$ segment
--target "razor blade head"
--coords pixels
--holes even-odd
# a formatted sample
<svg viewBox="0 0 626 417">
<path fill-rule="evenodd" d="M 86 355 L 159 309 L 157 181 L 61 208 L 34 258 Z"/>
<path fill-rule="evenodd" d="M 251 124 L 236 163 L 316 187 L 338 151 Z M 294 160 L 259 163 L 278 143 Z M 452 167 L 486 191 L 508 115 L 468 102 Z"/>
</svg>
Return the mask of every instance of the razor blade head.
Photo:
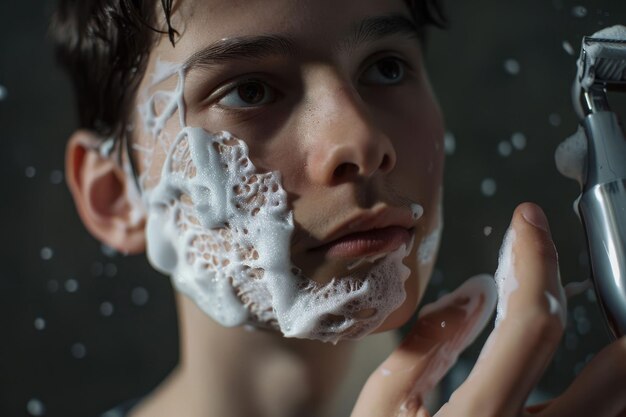
<svg viewBox="0 0 626 417">
<path fill-rule="evenodd" d="M 609 89 L 626 90 L 626 39 L 611 39 L 591 37 L 583 37 L 581 52 L 579 63 L 579 81 L 586 90 L 594 84 L 600 84 Z"/>
</svg>

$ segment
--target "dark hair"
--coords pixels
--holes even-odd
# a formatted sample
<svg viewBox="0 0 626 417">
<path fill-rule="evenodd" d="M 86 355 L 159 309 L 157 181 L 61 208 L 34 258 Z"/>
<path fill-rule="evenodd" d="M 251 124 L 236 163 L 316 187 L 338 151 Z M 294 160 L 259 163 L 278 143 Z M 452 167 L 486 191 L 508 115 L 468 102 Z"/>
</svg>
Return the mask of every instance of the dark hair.
<svg viewBox="0 0 626 417">
<path fill-rule="evenodd" d="M 156 0 L 149 1 L 133 0 L 60 0 L 52 20 L 51 31 L 56 47 L 57 59 L 69 74 L 75 93 L 78 109 L 79 127 L 91 130 L 101 137 L 117 140 L 125 136 L 130 110 L 147 63 L 149 54 L 159 35 L 167 33 L 170 41 L 174 45 L 178 34 L 171 24 L 171 17 L 173 10 L 173 0 L 160 0 L 160 9 Z M 445 27 L 446 21 L 440 0 L 405 0 L 420 31 L 429 25 Z M 159 22 L 165 22 L 165 30 L 158 28 Z M 162 14 L 159 20 L 159 9 Z"/>
</svg>

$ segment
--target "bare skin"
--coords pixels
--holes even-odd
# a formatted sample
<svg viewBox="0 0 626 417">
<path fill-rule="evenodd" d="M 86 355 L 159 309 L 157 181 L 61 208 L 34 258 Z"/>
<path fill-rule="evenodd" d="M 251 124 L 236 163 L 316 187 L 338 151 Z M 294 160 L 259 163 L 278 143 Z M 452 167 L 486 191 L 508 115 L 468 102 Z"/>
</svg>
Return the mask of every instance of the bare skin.
<svg viewBox="0 0 626 417">
<path fill-rule="evenodd" d="M 156 89 L 174 89 L 173 78 L 152 86 L 151 80 L 159 60 L 181 64 L 204 47 L 227 40 L 269 35 L 289 38 L 291 50 L 215 63 L 188 73 L 185 80 L 186 124 L 212 131 L 227 130 L 247 141 L 254 164 L 262 169 L 281 172 L 297 226 L 291 256 L 315 281 L 324 282 L 345 271 L 350 259 L 314 249 L 327 242 L 339 224 L 359 213 L 372 213 L 385 208 L 407 208 L 411 201 L 423 205 L 425 214 L 412 227 L 417 244 L 404 262 L 412 271 L 405 285 L 406 301 L 383 322 L 378 331 L 393 329 L 404 323 L 415 310 L 430 276 L 432 262 L 417 262 L 418 244 L 438 227 L 443 162 L 443 119 L 424 70 L 419 41 L 403 23 L 411 18 L 402 0 L 245 0 L 190 0 L 179 3 L 172 22 L 182 34 L 175 48 L 164 37 L 153 48 L 139 91 L 149 94 Z M 185 296 L 178 296 L 181 336 L 181 363 L 175 372 L 135 410 L 133 416 L 325 416 L 351 353 L 351 344 L 325 345 L 314 341 L 286 340 L 277 333 L 221 328 L 198 310 Z M 558 317 L 550 313 L 545 291 L 559 292 L 557 256 L 548 231 L 526 221 L 523 212 L 538 225 L 543 215 L 537 206 L 524 204 L 514 214 L 512 226 L 518 233 L 515 248 L 520 288 L 511 296 L 508 313 L 474 372 L 437 416 L 522 416 L 524 401 L 554 353 L 564 326 Z M 471 335 L 484 325 L 490 306 L 478 292 L 478 308 L 468 315 L 454 299 L 421 318 L 410 335 L 367 381 L 355 406 L 352 417 L 429 416 L 422 399 L 471 340 Z M 67 178 L 83 222 L 96 237 L 123 252 L 138 253 L 145 249 L 144 223 L 132 217 L 133 202 L 128 199 L 129 179 L 120 167 L 94 150 L 96 141 L 88 132 L 78 131 L 68 143 Z M 618 416 L 624 411 L 626 342 L 620 340 L 598 355 L 567 392 L 539 411 L 542 416 L 591 416 Z M 358 32 L 370 18 L 397 17 L 392 32 Z M 154 141 L 136 116 L 133 143 L 151 147 Z M 164 129 L 172 138 L 177 134 L 177 116 Z M 161 167 L 139 165 L 140 172 L 153 169 L 157 180 Z M 240 86 L 254 97 L 253 104 L 242 99 Z"/>
</svg>

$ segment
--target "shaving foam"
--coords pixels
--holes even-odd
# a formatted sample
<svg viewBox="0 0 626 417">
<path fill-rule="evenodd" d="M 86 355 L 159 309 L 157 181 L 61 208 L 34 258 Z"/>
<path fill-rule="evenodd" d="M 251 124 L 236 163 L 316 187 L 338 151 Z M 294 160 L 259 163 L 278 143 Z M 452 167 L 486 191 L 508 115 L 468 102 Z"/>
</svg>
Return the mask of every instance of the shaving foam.
<svg viewBox="0 0 626 417">
<path fill-rule="evenodd" d="M 418 263 L 422 266 L 429 265 L 433 262 L 438 250 L 439 245 L 443 228 L 443 219 L 442 206 L 440 201 L 438 208 L 437 222 L 433 230 L 424 237 L 419 245 L 417 253 Z"/>
<path fill-rule="evenodd" d="M 497 297 L 493 279 L 490 275 L 482 274 L 470 278 L 452 293 L 445 295 L 436 301 L 421 308 L 418 316 L 418 320 L 438 311 L 442 311 L 454 305 L 465 312 L 464 320 L 474 320 L 469 324 L 463 324 L 451 339 L 444 340 L 441 344 L 434 346 L 431 352 L 432 356 L 424 370 L 420 372 L 420 376 L 415 382 L 411 392 L 408 397 L 410 401 L 404 407 L 406 412 L 410 402 L 430 392 L 456 362 L 460 353 L 471 344 L 485 327 L 494 309 Z M 382 372 L 388 376 L 394 374 L 388 369 L 383 367 Z M 461 304 L 457 303 L 458 300 L 467 301 Z M 442 327 L 445 327 L 445 322 L 442 322 Z M 479 314 L 474 317 L 477 310 Z"/>
<path fill-rule="evenodd" d="M 286 337 L 309 338 L 336 343 L 339 339 L 357 339 L 376 329 L 388 315 L 399 307 L 405 299 L 404 283 L 411 273 L 402 261 L 411 251 L 413 241 L 378 259 L 371 259 L 372 266 L 365 271 L 334 278 L 322 286 L 304 275 L 290 260 L 290 241 L 294 226 L 293 218 L 279 172 L 260 172 L 251 161 L 246 143 L 228 132 L 212 133 L 201 128 L 186 126 L 183 99 L 185 69 L 162 63 L 152 81 L 161 81 L 172 75 L 179 75 L 175 91 L 158 91 L 146 98 L 139 110 L 146 130 L 154 140 L 148 148 L 135 147 L 143 156 L 146 169 L 140 178 L 144 203 L 147 208 L 147 257 L 156 269 L 171 276 L 176 288 L 191 298 L 207 314 L 224 326 L 236 326 L 251 323 L 280 330 Z M 165 125 L 178 111 L 180 130 L 173 139 L 165 131 Z M 155 152 L 161 152 L 166 155 L 158 176 L 153 174 L 158 163 Z M 413 213 L 421 215 L 416 207 Z"/>
<path fill-rule="evenodd" d="M 495 322 L 496 327 L 506 318 L 509 296 L 520 286 L 515 276 L 514 267 L 515 259 L 513 249 L 516 237 L 516 233 L 513 228 L 509 228 L 506 233 L 499 254 L 498 267 L 494 277 L 498 290 L 498 295 L 497 312 Z"/>
<path fill-rule="evenodd" d="M 583 128 L 579 126 L 576 132 L 558 146 L 555 152 L 555 161 L 558 171 L 565 177 L 576 180 L 582 186 L 584 180 L 586 176 L 587 140 L 585 132 Z"/>
</svg>

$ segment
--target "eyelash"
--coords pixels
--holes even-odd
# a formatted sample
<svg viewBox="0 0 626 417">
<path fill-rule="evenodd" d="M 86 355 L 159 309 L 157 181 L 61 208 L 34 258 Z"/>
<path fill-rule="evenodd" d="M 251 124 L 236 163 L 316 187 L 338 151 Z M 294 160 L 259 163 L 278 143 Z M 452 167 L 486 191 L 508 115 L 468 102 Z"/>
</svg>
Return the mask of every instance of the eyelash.
<svg viewBox="0 0 626 417">
<path fill-rule="evenodd" d="M 246 111 L 253 110 L 266 105 L 274 103 L 280 96 L 279 91 L 263 80 L 259 78 L 255 78 L 248 75 L 245 79 L 241 79 L 225 85 L 218 89 L 224 92 L 212 101 L 220 108 L 233 111 Z M 374 60 L 370 59 L 370 63 L 360 72 L 357 78 L 361 84 L 367 87 L 374 87 L 379 86 L 386 87 L 393 86 L 403 83 L 413 70 L 412 66 L 405 60 L 393 55 L 388 54 L 383 56 L 379 55 Z M 221 102 L 242 87 L 253 83 L 257 83 L 264 88 L 264 93 L 269 93 L 271 97 L 269 101 L 265 100 L 260 104 L 236 106 L 230 105 L 225 105 Z M 361 82 L 362 77 L 371 70 L 375 68 L 386 61 L 393 62 L 399 65 L 400 72 L 399 81 L 394 81 L 387 83 L 383 82 L 379 83 L 373 82 Z M 240 96 L 233 99 L 243 101 Z"/>
</svg>

